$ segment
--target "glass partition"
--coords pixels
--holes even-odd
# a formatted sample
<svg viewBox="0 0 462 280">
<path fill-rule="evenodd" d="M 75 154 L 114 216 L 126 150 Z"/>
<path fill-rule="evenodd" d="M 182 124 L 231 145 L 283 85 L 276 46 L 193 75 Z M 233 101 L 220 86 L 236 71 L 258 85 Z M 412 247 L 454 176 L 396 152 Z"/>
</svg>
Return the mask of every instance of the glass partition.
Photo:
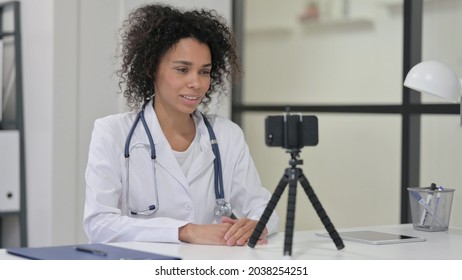
<svg viewBox="0 0 462 280">
<path fill-rule="evenodd" d="M 462 164 L 462 128 L 460 124 L 460 115 L 429 115 L 422 115 L 420 178 L 422 185 L 429 185 L 433 183 L 450 188 L 456 189 L 452 210 L 450 225 L 461 226 L 462 208 L 462 195 L 457 193 L 462 191 L 462 179 L 460 175 L 460 168 Z M 439 1 L 424 1 L 423 12 L 423 25 L 422 60 L 435 60 L 445 63 L 455 71 L 458 76 L 462 77 L 462 33 L 462 1 L 450 0 L 441 0 Z M 422 102 L 426 104 L 437 103 L 448 103 L 444 100 L 428 94 L 422 94 Z"/>
<path fill-rule="evenodd" d="M 243 103 L 247 105 L 252 104 L 316 104 L 320 105 L 333 104 L 397 104 L 401 102 L 402 58 L 402 32 L 403 28 L 402 11 L 398 6 L 402 1 L 339 0 L 317 1 L 298 0 L 284 1 L 253 0 L 244 2 L 244 43 L 243 47 L 245 76 L 243 87 Z"/>
<path fill-rule="evenodd" d="M 315 147 L 305 147 L 300 155 L 304 162 L 302 169 L 335 226 L 342 227 L 400 223 L 401 115 L 385 110 L 384 115 L 374 111 L 376 106 L 400 105 L 402 100 L 403 1 L 334 0 L 328 1 L 306 1 L 302 0 L 282 1 L 253 0 L 243 2 L 243 56 L 244 76 L 241 101 L 242 111 L 241 124 L 265 186 L 273 192 L 291 158 L 282 148 L 268 147 L 264 144 L 264 117 L 275 112 L 264 111 L 264 105 L 276 106 L 297 105 L 328 107 L 328 113 L 314 113 L 319 119 L 319 145 Z M 310 229 L 324 227 L 300 185 L 297 200 L 296 229 Z M 335 106 L 367 106 L 370 114 L 354 112 L 349 113 L 335 112 Z M 284 230 L 287 192 L 276 207 L 282 221 L 280 227 Z M 246 106 L 254 106 L 249 111 Z"/>
<path fill-rule="evenodd" d="M 423 11 L 422 60 L 436 60 L 444 63 L 453 69 L 457 73 L 459 77 L 462 77 L 462 37 L 458 34 L 462 34 L 462 1 L 452 0 L 442 0 L 438 1 L 424 1 Z M 425 93 L 422 97 L 422 103 L 448 103 L 445 100 Z"/>
</svg>

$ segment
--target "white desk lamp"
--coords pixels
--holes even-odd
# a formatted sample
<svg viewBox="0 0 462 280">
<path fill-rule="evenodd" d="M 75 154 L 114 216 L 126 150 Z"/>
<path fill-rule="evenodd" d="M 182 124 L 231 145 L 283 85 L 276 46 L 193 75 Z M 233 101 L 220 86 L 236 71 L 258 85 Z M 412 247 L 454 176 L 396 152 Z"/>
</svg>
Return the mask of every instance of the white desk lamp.
<svg viewBox="0 0 462 280">
<path fill-rule="evenodd" d="M 440 62 L 434 61 L 423 61 L 412 68 L 407 75 L 404 82 L 404 86 L 422 92 L 428 93 L 442 98 L 455 103 L 461 103 L 462 81 L 457 76 L 455 72 L 446 65 Z M 461 127 L 462 125 L 462 102 L 461 104 Z"/>
</svg>

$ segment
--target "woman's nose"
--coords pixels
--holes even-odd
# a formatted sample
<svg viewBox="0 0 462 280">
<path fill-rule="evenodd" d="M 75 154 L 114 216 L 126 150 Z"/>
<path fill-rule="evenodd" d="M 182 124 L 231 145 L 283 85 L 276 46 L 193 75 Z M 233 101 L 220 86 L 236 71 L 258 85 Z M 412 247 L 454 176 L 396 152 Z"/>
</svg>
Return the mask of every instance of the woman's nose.
<svg viewBox="0 0 462 280">
<path fill-rule="evenodd" d="M 188 87 L 191 88 L 195 89 L 199 89 L 201 85 L 200 78 L 198 74 L 191 74 L 189 77 L 188 83 Z"/>
</svg>

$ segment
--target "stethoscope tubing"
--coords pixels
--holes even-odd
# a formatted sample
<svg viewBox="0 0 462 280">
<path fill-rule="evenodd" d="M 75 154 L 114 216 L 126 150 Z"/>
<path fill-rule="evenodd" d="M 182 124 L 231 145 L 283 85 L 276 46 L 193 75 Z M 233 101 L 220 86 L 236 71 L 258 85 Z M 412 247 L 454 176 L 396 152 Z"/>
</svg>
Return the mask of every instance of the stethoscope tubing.
<svg viewBox="0 0 462 280">
<path fill-rule="evenodd" d="M 146 106 L 149 102 L 145 102 L 142 107 L 142 109 L 138 114 L 131 128 L 127 137 L 124 150 L 124 154 L 125 158 L 129 158 L 130 154 L 129 153 L 129 149 L 132 136 L 133 138 L 134 131 L 140 120 L 141 120 L 143 126 L 148 137 L 149 145 L 150 143 L 151 157 L 152 159 L 156 159 L 156 152 L 154 143 L 152 135 L 149 129 L 146 121 L 144 115 L 145 108 Z"/>
<path fill-rule="evenodd" d="M 221 161 L 220 153 L 217 140 L 214 132 L 209 122 L 206 117 L 202 114 L 205 123 L 209 133 L 212 149 L 215 156 L 214 163 L 214 181 L 216 198 L 217 200 L 222 199 L 223 201 L 224 197 L 224 192 L 223 181 Z"/>
<path fill-rule="evenodd" d="M 126 191 L 127 189 L 126 198 L 126 204 L 128 209 L 132 215 L 152 215 L 159 207 L 159 203 L 157 193 L 157 183 L 156 186 L 156 199 L 155 204 L 150 205 L 144 209 L 136 210 L 130 207 L 129 200 L 129 169 L 130 147 L 130 143 L 137 125 L 141 121 L 142 124 L 148 138 L 151 152 L 151 158 L 153 162 L 153 172 L 155 178 L 156 152 L 154 141 L 151 133 L 144 116 L 145 108 L 150 100 L 147 100 L 143 105 L 141 110 L 138 114 L 127 136 L 124 149 L 124 155 L 126 163 Z M 217 139 L 210 123 L 207 119 L 205 115 L 201 113 L 209 134 L 212 150 L 215 156 L 214 163 L 214 184 L 217 207 L 230 207 L 225 210 L 231 214 L 231 207 L 229 203 L 225 202 L 224 195 L 224 189 L 222 171 L 221 158 Z M 149 214 L 148 211 L 154 211 Z"/>
</svg>

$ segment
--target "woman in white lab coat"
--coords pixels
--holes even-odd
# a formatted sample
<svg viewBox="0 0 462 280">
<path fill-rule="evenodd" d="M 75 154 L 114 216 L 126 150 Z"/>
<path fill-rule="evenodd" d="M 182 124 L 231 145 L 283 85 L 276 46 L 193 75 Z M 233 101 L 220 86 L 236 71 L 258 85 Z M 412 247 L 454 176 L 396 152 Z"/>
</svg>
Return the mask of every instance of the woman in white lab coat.
<svg viewBox="0 0 462 280">
<path fill-rule="evenodd" d="M 141 241 L 156 242 L 184 242 L 233 246 L 247 243 L 270 198 L 270 193 L 262 187 L 259 177 L 240 128 L 229 120 L 215 115 L 204 115 L 196 109 L 201 103 L 206 109 L 212 94 L 225 89 L 226 78 L 238 72 L 232 35 L 221 17 L 210 11 L 181 11 L 164 5 L 146 5 L 134 11 L 124 25 L 122 37 L 122 68 L 118 72 L 126 101 L 132 108 L 132 112 L 105 117 L 96 121 L 92 136 L 86 173 L 86 194 L 84 218 L 84 228 L 91 242 Z M 267 234 L 276 231 L 278 218 L 273 212 L 259 239 L 259 243 L 265 243 Z M 222 187 L 217 187 L 215 176 L 221 169 Z M 218 154 L 212 150 L 214 133 L 219 149 Z M 221 168 L 217 166 L 217 157 L 221 158 Z M 220 192 L 224 197 L 218 200 Z M 212 133 L 206 125 L 208 121 Z"/>
</svg>

